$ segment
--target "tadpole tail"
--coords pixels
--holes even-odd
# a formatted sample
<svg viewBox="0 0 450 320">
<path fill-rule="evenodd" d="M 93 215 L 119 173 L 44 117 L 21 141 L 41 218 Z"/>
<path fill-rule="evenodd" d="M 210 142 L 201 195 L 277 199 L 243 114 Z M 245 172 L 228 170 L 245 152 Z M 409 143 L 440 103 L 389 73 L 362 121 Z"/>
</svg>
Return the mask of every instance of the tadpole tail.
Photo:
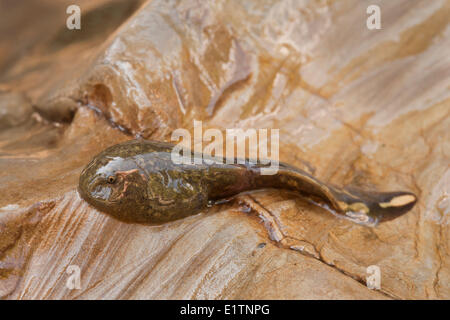
<svg viewBox="0 0 450 320">
<path fill-rule="evenodd" d="M 417 196 L 413 193 L 406 191 L 380 192 L 372 191 L 367 191 L 350 187 L 341 189 L 335 187 L 331 187 L 331 190 L 337 201 L 340 208 L 347 216 L 358 215 L 358 213 L 362 213 L 375 223 L 389 221 L 398 217 L 408 212 L 413 208 L 417 201 Z"/>
<path fill-rule="evenodd" d="M 412 209 L 417 201 L 417 197 L 413 193 L 404 191 L 386 192 L 367 191 L 351 187 L 341 188 L 329 185 L 322 182 L 308 173 L 302 170 L 280 162 L 279 168 L 277 173 L 273 175 L 263 175 L 260 170 L 262 166 L 258 164 L 251 166 L 251 170 L 255 173 L 253 180 L 254 188 L 269 187 L 289 189 L 295 191 L 314 200 L 317 199 L 321 200 L 315 202 L 338 215 L 344 216 L 353 221 L 365 225 L 374 226 L 380 222 L 388 221 L 397 218 Z"/>
</svg>

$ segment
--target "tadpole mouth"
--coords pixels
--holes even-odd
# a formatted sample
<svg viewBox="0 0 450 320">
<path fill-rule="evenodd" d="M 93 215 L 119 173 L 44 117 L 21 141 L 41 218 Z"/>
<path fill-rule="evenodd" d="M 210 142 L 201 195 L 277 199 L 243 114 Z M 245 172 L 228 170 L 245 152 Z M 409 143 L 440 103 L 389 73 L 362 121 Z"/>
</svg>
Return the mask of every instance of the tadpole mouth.
<svg viewBox="0 0 450 320">
<path fill-rule="evenodd" d="M 87 171 L 83 171 L 80 177 L 78 188 L 78 191 L 81 197 L 86 201 L 92 204 L 94 202 L 100 202 L 108 200 L 109 195 L 111 192 L 110 188 L 102 187 L 102 180 L 100 176 L 95 176 L 89 180 L 89 175 Z M 109 193 L 108 191 L 109 188 Z"/>
<path fill-rule="evenodd" d="M 119 201 L 109 199 L 109 196 L 112 192 L 111 188 L 107 187 L 102 188 L 110 190 L 109 192 L 97 190 L 92 190 L 81 184 L 79 184 L 78 188 L 78 192 L 81 198 L 91 205 L 97 209 L 101 211 L 105 211 L 113 205 Z M 99 183 L 96 183 L 97 188 L 101 187 Z"/>
</svg>

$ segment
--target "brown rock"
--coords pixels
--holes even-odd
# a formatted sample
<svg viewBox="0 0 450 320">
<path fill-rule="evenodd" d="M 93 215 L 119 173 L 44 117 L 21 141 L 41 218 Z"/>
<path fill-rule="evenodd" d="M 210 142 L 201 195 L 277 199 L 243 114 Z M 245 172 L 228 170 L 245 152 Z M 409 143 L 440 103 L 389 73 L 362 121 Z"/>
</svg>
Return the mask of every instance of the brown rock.
<svg viewBox="0 0 450 320">
<path fill-rule="evenodd" d="M 14 26 L 27 42 L 2 52 L 0 86 L 3 92 L 25 92 L 38 112 L 32 115 L 30 102 L 15 99 L 17 109 L 9 107 L 7 98 L 0 98 L 0 121 L 7 123 L 0 132 L 0 296 L 11 299 L 143 298 L 335 299 L 450 299 L 449 196 L 450 191 L 449 98 L 450 61 L 448 57 L 450 9 L 449 1 L 375 1 L 382 9 L 382 30 L 366 29 L 366 3 L 355 0 L 332 2 L 277 1 L 265 6 L 260 1 L 168 2 L 155 0 L 146 2 L 101 1 L 94 6 L 82 1 L 88 20 L 86 25 L 99 33 L 70 34 L 61 23 L 66 3 L 47 3 L 52 14 L 42 28 L 49 35 L 38 40 L 36 31 L 16 25 L 17 11 L 32 16 L 32 10 L 15 5 L 11 20 L 1 22 L 6 26 Z M 380 190 L 409 189 L 419 195 L 419 202 L 409 214 L 370 229 L 336 217 L 291 193 L 275 190 L 258 191 L 231 203 L 214 207 L 196 216 L 160 226 L 127 225 L 95 210 L 78 197 L 76 189 L 79 173 L 92 156 L 109 145 L 137 136 L 168 141 L 174 128 L 192 129 L 194 118 L 210 128 L 280 128 L 280 160 L 302 167 L 324 180 L 338 185 L 351 184 Z M 381 272 L 381 291 L 366 288 L 367 267 L 377 265 Z M 68 290 L 69 266 L 78 266 L 81 272 L 81 290 Z M 264 215 L 281 228 L 275 232 L 259 218 Z M 13 40 L 9 36 L 0 41 L 1 49 Z M 103 27 L 101 16 L 113 20 Z"/>
</svg>

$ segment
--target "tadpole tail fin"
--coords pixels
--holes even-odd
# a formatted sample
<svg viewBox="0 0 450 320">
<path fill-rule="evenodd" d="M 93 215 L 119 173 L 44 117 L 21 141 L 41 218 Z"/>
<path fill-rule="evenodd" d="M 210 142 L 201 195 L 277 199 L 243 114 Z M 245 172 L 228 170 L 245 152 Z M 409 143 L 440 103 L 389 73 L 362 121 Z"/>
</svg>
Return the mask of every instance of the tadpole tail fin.
<svg viewBox="0 0 450 320">
<path fill-rule="evenodd" d="M 402 191 L 396 192 L 386 192 L 374 193 L 372 197 L 376 197 L 376 204 L 373 209 L 373 214 L 378 215 L 380 222 L 389 221 L 398 217 L 406 213 L 412 209 L 415 205 L 418 199 L 416 195 L 410 192 Z"/>
<path fill-rule="evenodd" d="M 383 192 L 366 192 L 366 191 L 354 188 L 347 188 L 341 189 L 337 188 L 333 188 L 332 191 L 338 201 L 337 201 L 341 210 L 346 216 L 359 218 L 361 219 L 365 217 L 370 221 L 375 224 L 386 221 L 392 220 L 408 212 L 413 208 L 417 201 L 417 196 L 410 192 L 405 191 Z"/>
<path fill-rule="evenodd" d="M 312 198 L 319 198 L 331 212 L 340 216 L 344 216 L 357 223 L 369 226 L 374 226 L 381 222 L 392 220 L 404 214 L 413 208 L 417 200 L 416 195 L 410 192 L 402 191 L 386 192 L 366 191 L 362 189 L 350 187 L 341 188 L 323 183 L 305 171 L 283 163 L 279 163 L 279 169 L 275 175 L 264 175 L 260 172 L 263 165 L 259 164 L 250 164 L 246 167 L 253 173 L 252 178 L 251 189 L 270 187 L 290 189 Z"/>
</svg>

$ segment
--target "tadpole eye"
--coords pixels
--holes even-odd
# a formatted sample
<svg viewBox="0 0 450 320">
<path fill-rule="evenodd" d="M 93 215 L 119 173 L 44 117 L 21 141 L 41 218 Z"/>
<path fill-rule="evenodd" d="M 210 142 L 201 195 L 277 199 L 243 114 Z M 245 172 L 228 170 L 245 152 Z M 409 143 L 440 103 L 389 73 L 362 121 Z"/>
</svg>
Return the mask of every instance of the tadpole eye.
<svg viewBox="0 0 450 320">
<path fill-rule="evenodd" d="M 107 181 L 109 184 L 113 184 L 116 180 L 116 179 L 115 175 L 111 175 L 107 177 Z"/>
</svg>

